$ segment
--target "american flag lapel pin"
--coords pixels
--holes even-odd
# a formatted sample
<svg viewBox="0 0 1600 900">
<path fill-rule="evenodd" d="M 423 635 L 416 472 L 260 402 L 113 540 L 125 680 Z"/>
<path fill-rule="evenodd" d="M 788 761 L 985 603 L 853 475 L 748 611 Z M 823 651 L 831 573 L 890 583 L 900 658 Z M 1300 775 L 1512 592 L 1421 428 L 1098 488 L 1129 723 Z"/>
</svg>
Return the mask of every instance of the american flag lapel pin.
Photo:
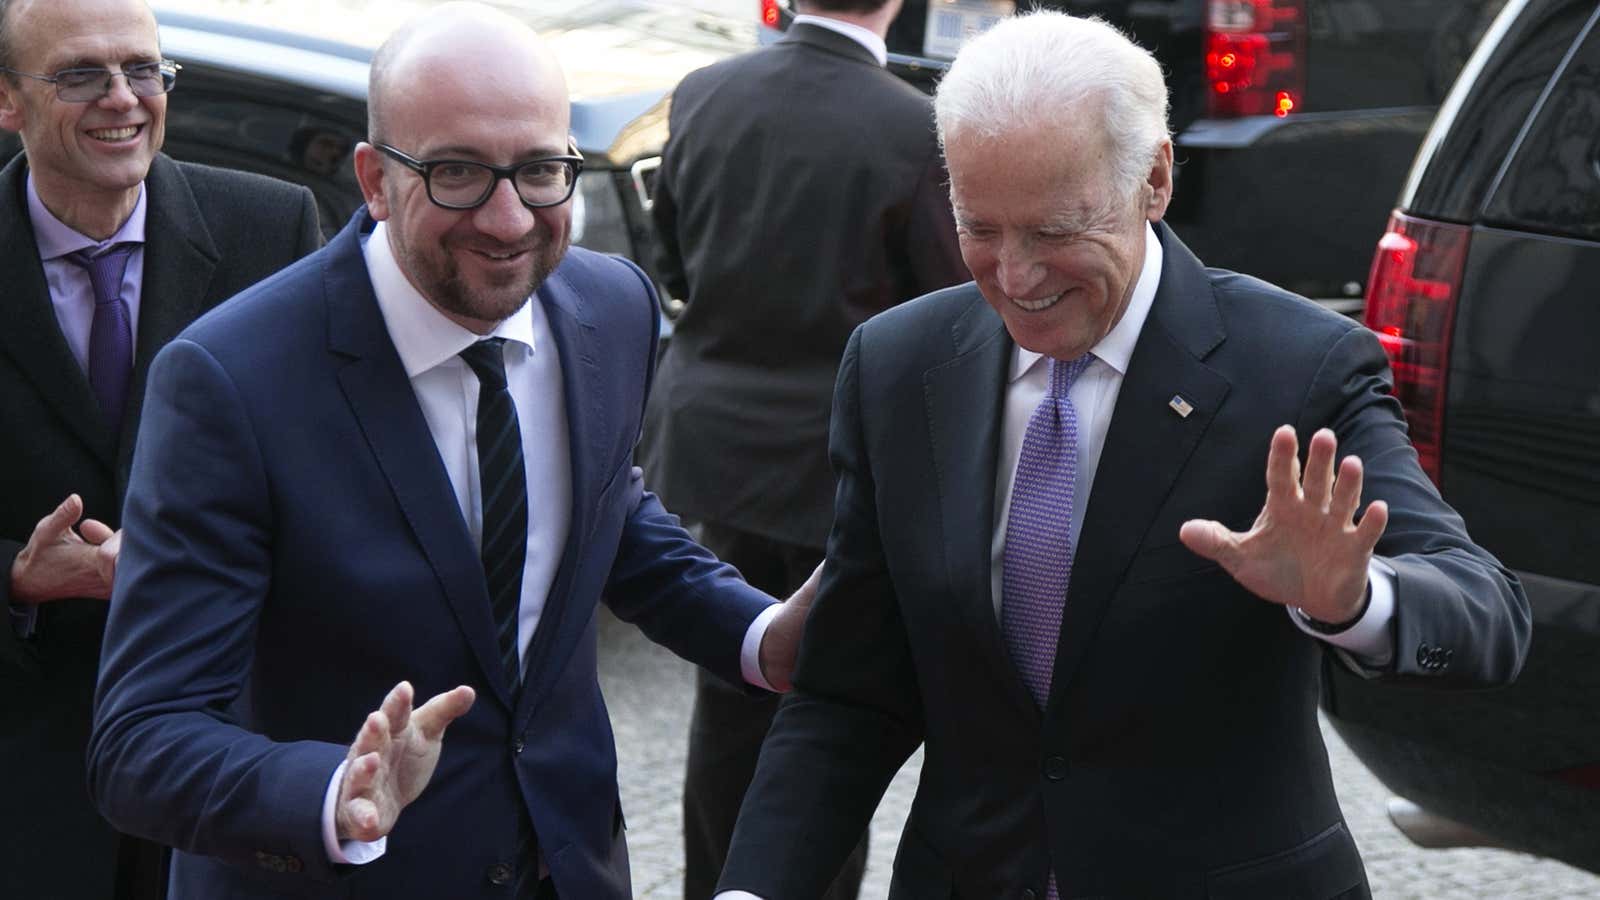
<svg viewBox="0 0 1600 900">
<path fill-rule="evenodd" d="M 1186 418 L 1194 411 L 1193 405 L 1180 395 L 1174 395 L 1169 402 L 1169 407 L 1181 417 Z"/>
</svg>

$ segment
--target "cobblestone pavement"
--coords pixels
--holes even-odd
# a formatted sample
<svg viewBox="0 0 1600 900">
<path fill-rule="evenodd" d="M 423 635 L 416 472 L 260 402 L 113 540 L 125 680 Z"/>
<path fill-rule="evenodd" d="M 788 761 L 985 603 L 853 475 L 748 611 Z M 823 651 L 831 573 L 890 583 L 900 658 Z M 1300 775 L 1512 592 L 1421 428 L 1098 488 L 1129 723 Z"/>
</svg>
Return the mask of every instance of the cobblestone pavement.
<svg viewBox="0 0 1600 900">
<path fill-rule="evenodd" d="M 627 820 L 635 896 L 652 900 L 680 900 L 682 847 L 680 806 L 687 725 L 692 696 L 693 667 L 644 639 L 638 631 L 601 612 L 601 679 L 617 736 L 622 796 Z M 1325 728 L 1335 780 L 1346 816 L 1363 855 L 1375 895 L 1383 900 L 1462 900 L 1513 898 L 1517 900 L 1571 900 L 1600 897 L 1600 877 L 1548 860 L 1502 850 L 1422 850 L 1410 844 L 1387 820 L 1383 806 L 1389 794 L 1329 729 Z M 895 778 L 873 822 L 871 854 L 861 900 L 880 900 L 886 896 L 894 851 L 914 791 L 920 753 Z"/>
</svg>

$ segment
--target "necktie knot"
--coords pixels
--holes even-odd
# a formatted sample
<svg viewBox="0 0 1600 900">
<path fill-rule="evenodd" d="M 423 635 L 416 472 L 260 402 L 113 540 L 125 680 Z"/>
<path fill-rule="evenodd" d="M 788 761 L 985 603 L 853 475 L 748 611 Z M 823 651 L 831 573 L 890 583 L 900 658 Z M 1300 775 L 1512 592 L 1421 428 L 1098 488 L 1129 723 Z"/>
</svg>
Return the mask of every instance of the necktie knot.
<svg viewBox="0 0 1600 900">
<path fill-rule="evenodd" d="M 503 352 L 504 338 L 495 337 L 476 342 L 460 352 L 459 356 L 470 366 L 478 378 L 483 389 L 492 391 L 503 390 L 507 387 Z"/>
<path fill-rule="evenodd" d="M 138 244 L 134 242 L 123 242 L 112 245 L 98 254 L 89 249 L 68 254 L 68 259 L 83 268 L 89 276 L 97 305 L 113 303 L 120 299 L 122 283 L 131 254 Z"/>
<path fill-rule="evenodd" d="M 1050 359 L 1050 376 L 1049 395 L 1055 399 L 1066 399 L 1072 386 L 1094 358 L 1090 352 L 1070 360 Z"/>
</svg>

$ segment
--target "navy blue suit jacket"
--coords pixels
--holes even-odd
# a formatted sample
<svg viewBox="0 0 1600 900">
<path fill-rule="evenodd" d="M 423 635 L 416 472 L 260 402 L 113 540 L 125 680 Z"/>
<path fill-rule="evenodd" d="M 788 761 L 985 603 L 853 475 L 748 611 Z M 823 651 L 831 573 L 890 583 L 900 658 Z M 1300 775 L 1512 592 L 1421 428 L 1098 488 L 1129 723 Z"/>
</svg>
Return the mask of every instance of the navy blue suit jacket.
<svg viewBox="0 0 1600 900">
<path fill-rule="evenodd" d="M 596 603 L 603 597 L 617 615 L 690 660 L 737 681 L 741 638 L 767 600 L 697 545 L 644 487 L 633 459 L 657 341 L 656 297 L 646 277 L 630 263 L 574 248 L 538 292 L 563 366 L 573 482 L 570 537 L 525 663 L 526 685 L 516 705 L 499 665 L 483 570 L 416 398 L 385 328 L 360 252 L 373 221 L 363 212 L 323 250 L 240 295 L 187 329 L 153 364 L 124 518 L 125 538 L 106 636 L 89 760 L 91 792 L 115 826 L 175 846 L 174 897 L 490 897 L 504 894 L 486 875 L 513 854 L 519 805 L 530 816 L 557 889 L 568 898 L 631 897 L 611 729 L 597 679 Z M 384 858 L 364 867 L 334 867 L 323 851 L 319 819 L 325 787 L 364 717 L 400 679 L 410 679 L 422 699 L 461 683 L 474 686 L 479 700 L 448 732 L 433 782 L 397 823 Z"/>
</svg>

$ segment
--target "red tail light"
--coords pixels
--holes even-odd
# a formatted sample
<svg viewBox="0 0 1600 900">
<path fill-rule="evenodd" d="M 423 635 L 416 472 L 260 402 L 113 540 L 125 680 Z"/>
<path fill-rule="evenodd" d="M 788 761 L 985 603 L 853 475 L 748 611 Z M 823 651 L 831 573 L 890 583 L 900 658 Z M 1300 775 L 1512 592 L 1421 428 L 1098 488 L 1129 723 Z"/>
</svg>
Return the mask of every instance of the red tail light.
<svg viewBox="0 0 1600 900">
<path fill-rule="evenodd" d="M 1396 396 L 1405 409 L 1412 442 L 1428 475 L 1437 483 L 1439 479 L 1442 428 L 1450 343 L 1470 229 L 1465 226 L 1419 220 L 1396 212 L 1391 217 L 1385 235 L 1380 239 L 1368 281 L 1364 323 L 1376 333 L 1389 358 L 1394 375 Z"/>
<path fill-rule="evenodd" d="M 771 29 L 777 29 L 781 20 L 781 5 L 779 0 L 761 0 L 760 22 L 762 26 Z"/>
<path fill-rule="evenodd" d="M 1222 118 L 1255 115 L 1274 115 L 1282 117 L 1303 104 L 1305 81 L 1306 33 L 1305 0 L 1208 0 L 1205 65 L 1209 116 Z"/>
</svg>

